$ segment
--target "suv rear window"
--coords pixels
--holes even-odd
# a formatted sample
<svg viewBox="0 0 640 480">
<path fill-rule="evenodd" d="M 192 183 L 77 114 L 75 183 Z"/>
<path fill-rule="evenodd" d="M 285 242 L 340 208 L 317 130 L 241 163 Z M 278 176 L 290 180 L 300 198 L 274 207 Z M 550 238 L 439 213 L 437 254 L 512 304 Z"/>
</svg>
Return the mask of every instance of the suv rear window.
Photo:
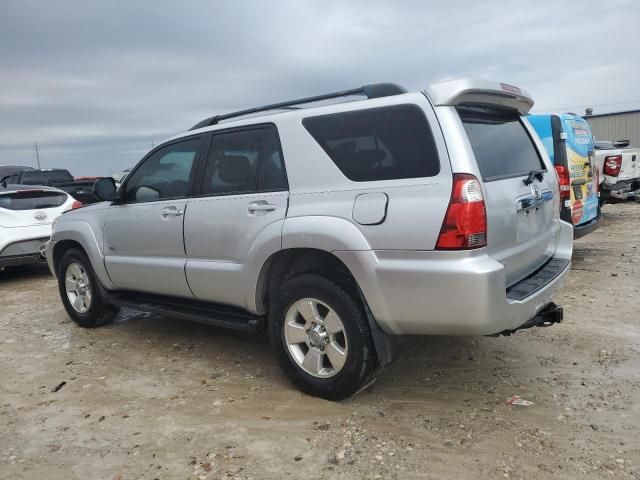
<svg viewBox="0 0 640 480">
<path fill-rule="evenodd" d="M 439 172 L 440 166 L 433 136 L 424 113 L 416 105 L 398 105 L 394 106 L 346 112 L 307 118 L 303 120 L 303 125 L 347 178 L 357 182 L 386 180 L 436 176 Z"/>
<path fill-rule="evenodd" d="M 0 208 L 11 210 L 28 210 L 54 208 L 58 207 L 64 204 L 67 199 L 67 195 L 62 193 L 43 191 L 27 191 L 29 190 L 0 195 Z"/>
<path fill-rule="evenodd" d="M 458 111 L 473 150 L 480 171 L 484 181 L 490 181 L 527 175 L 532 170 L 546 169 L 532 140 L 521 121 L 518 114 L 499 110 L 475 107 L 459 107 Z"/>
</svg>

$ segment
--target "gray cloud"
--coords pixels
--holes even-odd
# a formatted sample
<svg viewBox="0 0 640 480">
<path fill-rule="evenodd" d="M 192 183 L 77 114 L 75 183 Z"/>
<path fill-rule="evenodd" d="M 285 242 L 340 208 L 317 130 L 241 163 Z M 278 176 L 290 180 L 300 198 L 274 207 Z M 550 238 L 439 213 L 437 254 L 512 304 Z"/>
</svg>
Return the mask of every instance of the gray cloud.
<svg viewBox="0 0 640 480">
<path fill-rule="evenodd" d="M 67 167 L 76 175 L 104 174 L 134 165 L 151 144 L 184 130 L 206 116 L 238 108 L 380 81 L 394 81 L 416 90 L 440 79 L 467 76 L 495 79 L 522 86 L 534 95 L 537 110 L 580 110 L 592 104 L 599 112 L 640 106 L 640 98 L 635 79 L 640 78 L 640 32 L 635 24 L 640 15 L 640 3 L 634 0 L 566 2 L 449 1 L 445 2 L 326 1 L 164 2 L 119 2 L 10 0 L 3 4 L 0 26 L 0 163 L 34 163 L 33 140 L 39 141 L 43 166 Z"/>
</svg>

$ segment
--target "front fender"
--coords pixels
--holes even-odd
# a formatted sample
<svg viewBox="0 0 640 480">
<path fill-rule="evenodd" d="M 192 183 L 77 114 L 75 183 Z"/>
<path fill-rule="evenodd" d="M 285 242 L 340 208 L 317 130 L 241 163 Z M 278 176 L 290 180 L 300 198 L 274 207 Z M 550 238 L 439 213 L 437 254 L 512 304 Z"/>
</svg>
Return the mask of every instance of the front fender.
<svg viewBox="0 0 640 480">
<path fill-rule="evenodd" d="M 104 254 L 101 234 L 99 237 L 90 224 L 84 220 L 74 220 L 68 219 L 52 233 L 49 257 L 53 261 L 56 245 L 63 241 L 73 241 L 78 243 L 83 249 L 87 255 L 95 272 L 96 276 L 104 288 L 111 290 L 115 288 L 108 275 L 105 267 L 104 258 Z"/>
</svg>

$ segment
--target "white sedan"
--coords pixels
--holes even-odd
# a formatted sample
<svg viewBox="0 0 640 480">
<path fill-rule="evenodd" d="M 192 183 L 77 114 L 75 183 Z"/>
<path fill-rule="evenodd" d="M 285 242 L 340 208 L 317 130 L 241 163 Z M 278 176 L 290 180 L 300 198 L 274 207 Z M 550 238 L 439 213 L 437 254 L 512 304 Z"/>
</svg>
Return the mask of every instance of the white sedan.
<svg viewBox="0 0 640 480">
<path fill-rule="evenodd" d="M 65 211 L 81 207 L 82 203 L 76 200 L 65 192 L 54 188 L 42 186 L 12 185 L 0 185 L 0 269 L 5 267 L 39 263 L 45 261 L 43 246 L 50 238 L 53 220 Z"/>
</svg>

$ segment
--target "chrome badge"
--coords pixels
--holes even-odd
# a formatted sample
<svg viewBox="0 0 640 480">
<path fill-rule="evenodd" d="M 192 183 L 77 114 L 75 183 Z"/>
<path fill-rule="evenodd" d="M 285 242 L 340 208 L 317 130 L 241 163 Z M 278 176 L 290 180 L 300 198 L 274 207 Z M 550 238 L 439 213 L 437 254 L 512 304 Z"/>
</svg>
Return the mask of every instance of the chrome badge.
<svg viewBox="0 0 640 480">
<path fill-rule="evenodd" d="M 47 217 L 47 213 L 43 211 L 37 211 L 36 213 L 35 211 L 34 217 L 36 220 L 41 221 L 45 220 Z"/>
</svg>

